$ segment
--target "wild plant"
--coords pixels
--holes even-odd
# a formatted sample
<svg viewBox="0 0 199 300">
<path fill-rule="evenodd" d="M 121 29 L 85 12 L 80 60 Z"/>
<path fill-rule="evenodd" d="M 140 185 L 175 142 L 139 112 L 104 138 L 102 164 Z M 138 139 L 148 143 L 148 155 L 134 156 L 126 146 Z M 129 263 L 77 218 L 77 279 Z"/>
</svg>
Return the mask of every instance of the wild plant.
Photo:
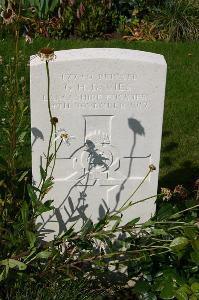
<svg viewBox="0 0 199 300">
<path fill-rule="evenodd" d="M 139 281 L 147 281 L 149 294 L 148 299 L 156 299 L 150 296 L 155 293 L 161 296 L 161 291 L 151 285 L 156 279 L 154 270 L 149 274 L 150 264 L 156 260 L 165 263 L 165 257 L 169 259 L 170 267 L 175 266 L 179 263 L 182 269 L 182 258 L 188 268 L 186 254 L 195 274 L 190 277 L 190 269 L 183 270 L 186 275 L 185 284 L 192 278 L 190 285 L 184 293 L 193 295 L 197 294 L 198 258 L 198 199 L 182 202 L 177 206 L 170 203 L 163 204 L 154 218 L 143 224 L 137 217 L 126 224 L 122 224 L 124 211 L 137 204 L 157 197 L 169 201 L 173 194 L 168 191 L 162 190 L 161 195 L 153 195 L 146 198 L 135 200 L 136 194 L 155 167 L 150 165 L 145 177 L 123 204 L 114 211 L 107 211 L 104 217 L 95 224 L 89 218 L 80 230 L 76 232 L 73 225 L 49 242 L 40 240 L 36 218 L 44 212 L 54 210 L 53 201 L 47 199 L 49 189 L 53 187 L 53 172 L 56 162 L 56 156 L 62 143 L 68 142 L 71 137 L 66 131 L 57 132 L 59 121 L 57 117 L 52 114 L 50 94 L 51 82 L 49 66 L 56 58 L 54 51 L 51 47 L 42 48 L 37 54 L 44 62 L 47 78 L 47 102 L 50 124 L 48 147 L 45 157 L 45 165 L 40 167 L 41 180 L 37 186 L 32 185 L 27 168 L 22 171 L 20 167 L 29 127 L 29 121 L 26 82 L 21 76 L 21 55 L 19 45 L 21 9 L 19 4 L 17 11 L 11 6 L 6 8 L 2 14 L 5 26 L 9 26 L 14 30 L 15 42 L 15 55 L 8 65 L 0 65 L 1 71 L 4 72 L 1 94 L 4 105 L 3 110 L 4 118 L 2 139 L 6 150 L 0 149 L 4 156 L 0 159 L 1 169 L 1 192 L 0 207 L 1 211 L 0 228 L 1 233 L 0 250 L 0 280 L 2 284 L 1 299 L 23 299 L 28 292 L 36 299 L 44 297 L 48 299 L 68 299 L 67 289 L 74 292 L 73 299 L 86 299 L 93 296 L 93 292 L 99 281 L 98 294 L 103 291 L 103 283 L 107 282 L 113 273 L 113 269 L 118 271 L 127 267 L 126 282 L 131 276 L 138 285 L 134 293 L 138 294 Z M 182 285 L 179 280 L 177 284 L 172 290 L 174 297 L 181 292 Z M 179 187 L 174 193 L 178 196 L 184 194 Z M 164 281 L 164 292 L 168 288 Z M 78 282 L 82 282 L 81 287 L 77 288 Z M 38 291 L 34 291 L 34 286 L 38 287 Z M 139 293 L 144 294 L 143 288 Z"/>
</svg>

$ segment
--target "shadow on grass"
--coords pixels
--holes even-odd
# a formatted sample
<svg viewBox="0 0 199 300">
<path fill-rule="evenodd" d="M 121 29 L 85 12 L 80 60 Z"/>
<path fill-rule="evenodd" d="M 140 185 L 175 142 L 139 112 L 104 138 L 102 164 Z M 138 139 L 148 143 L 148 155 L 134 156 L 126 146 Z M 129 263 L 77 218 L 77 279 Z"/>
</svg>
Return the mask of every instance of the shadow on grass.
<svg viewBox="0 0 199 300">
<path fill-rule="evenodd" d="M 192 188 L 194 184 L 195 180 L 199 178 L 199 166 L 194 166 L 192 162 L 193 161 L 188 160 L 183 162 L 182 162 L 179 168 L 175 170 L 168 173 L 167 175 L 160 178 L 159 183 L 159 188 L 164 187 L 174 188 L 176 185 L 181 184 L 188 188 Z M 171 160 L 170 163 L 172 163 Z"/>
</svg>

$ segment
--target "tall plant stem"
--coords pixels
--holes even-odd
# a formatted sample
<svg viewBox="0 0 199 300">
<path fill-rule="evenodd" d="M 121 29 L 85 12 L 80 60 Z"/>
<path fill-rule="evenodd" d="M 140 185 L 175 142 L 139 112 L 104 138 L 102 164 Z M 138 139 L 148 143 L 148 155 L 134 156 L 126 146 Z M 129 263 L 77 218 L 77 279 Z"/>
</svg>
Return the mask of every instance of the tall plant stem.
<svg viewBox="0 0 199 300">
<path fill-rule="evenodd" d="M 52 115 L 50 101 L 50 78 L 49 67 L 49 63 L 50 62 L 46 61 L 46 65 L 47 77 L 47 85 L 48 83 L 47 91 L 48 107 L 49 114 L 50 118 L 50 123 L 52 120 Z"/>
<path fill-rule="evenodd" d="M 52 160 L 50 155 L 50 151 L 52 142 L 53 134 L 54 130 L 56 130 L 56 125 L 53 124 L 52 120 L 52 116 L 50 100 L 50 76 L 49 67 L 49 63 L 46 59 L 46 64 L 47 82 L 47 95 L 48 111 L 50 119 L 50 124 L 51 128 L 50 131 L 50 135 L 48 145 L 46 160 L 45 173 L 45 177 L 41 179 L 40 183 L 39 184 L 39 189 L 41 185 L 41 190 L 39 196 L 39 200 L 43 199 L 42 198 L 42 190 L 48 173 L 48 169 Z M 56 145 L 55 148 L 55 152 L 53 158 L 56 159 Z M 55 161 L 53 164 L 53 168 L 54 170 Z M 52 176 L 52 171 L 51 174 L 50 176 Z"/>
<path fill-rule="evenodd" d="M 19 69 L 19 20 L 21 12 L 21 0 L 19 2 L 19 8 L 16 21 L 14 28 L 15 42 L 15 56 L 14 77 L 14 87 L 11 102 L 13 103 L 11 104 L 12 110 L 12 121 L 10 137 L 11 147 L 11 176 L 14 177 L 16 176 L 16 157 L 17 137 L 16 133 L 17 127 L 17 104 L 19 93 L 18 79 Z"/>
<path fill-rule="evenodd" d="M 124 210 L 125 206 L 129 201 L 135 194 L 139 189 L 148 177 L 151 172 L 151 170 L 149 170 L 143 179 L 139 184 L 132 194 L 128 197 L 128 198 L 120 208 L 118 211 L 119 212 Z M 137 203 L 142 202 L 147 199 L 143 199 L 143 201 L 141 200 Z"/>
<path fill-rule="evenodd" d="M 55 146 L 53 160 L 53 164 L 51 172 L 51 175 L 49 176 L 52 176 L 55 166 L 57 155 L 57 153 L 62 143 L 62 139 L 58 146 L 57 148 L 57 144 L 55 140 Z"/>
</svg>

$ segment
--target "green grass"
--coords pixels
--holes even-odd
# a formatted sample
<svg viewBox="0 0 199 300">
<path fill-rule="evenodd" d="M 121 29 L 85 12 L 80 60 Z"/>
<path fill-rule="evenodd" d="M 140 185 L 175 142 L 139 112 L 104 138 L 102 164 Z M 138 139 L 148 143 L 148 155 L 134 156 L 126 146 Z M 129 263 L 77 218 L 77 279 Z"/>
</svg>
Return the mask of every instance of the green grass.
<svg viewBox="0 0 199 300">
<path fill-rule="evenodd" d="M 160 169 L 160 177 L 159 186 L 173 186 L 177 184 L 191 185 L 197 177 L 199 173 L 199 109 L 198 100 L 199 96 L 198 87 L 198 73 L 199 69 L 198 50 L 198 43 L 177 43 L 155 42 L 127 42 L 119 40 L 112 40 L 108 41 L 100 40 L 89 41 L 75 40 L 71 40 L 51 41 L 43 39 L 36 39 L 31 45 L 27 45 L 21 39 L 20 46 L 26 58 L 30 55 L 36 53 L 42 47 L 48 44 L 56 50 L 77 48 L 92 47 L 126 48 L 152 52 L 164 55 L 168 65 L 167 81 L 162 142 Z M 6 39 L 0 42 L 0 55 L 7 59 L 13 50 L 13 42 Z"/>
</svg>

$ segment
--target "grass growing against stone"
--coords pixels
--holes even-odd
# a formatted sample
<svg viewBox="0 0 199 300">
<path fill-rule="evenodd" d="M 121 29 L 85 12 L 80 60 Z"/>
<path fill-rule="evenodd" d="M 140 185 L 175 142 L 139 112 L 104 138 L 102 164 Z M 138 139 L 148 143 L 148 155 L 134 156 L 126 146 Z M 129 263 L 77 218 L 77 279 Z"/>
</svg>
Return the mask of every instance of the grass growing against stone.
<svg viewBox="0 0 199 300">
<path fill-rule="evenodd" d="M 199 172 L 199 158 L 198 154 L 199 140 L 199 132 L 198 77 L 199 64 L 198 57 L 198 43 L 176 43 L 154 42 L 133 42 L 129 43 L 121 40 L 112 40 L 108 41 L 100 40 L 91 41 L 73 40 L 50 41 L 42 38 L 34 40 L 33 44 L 28 45 L 22 39 L 20 42 L 20 48 L 24 57 L 24 63 L 26 64 L 30 55 L 37 53 L 38 50 L 48 44 L 56 50 L 92 47 L 126 48 L 163 54 L 167 62 L 168 68 L 166 94 L 165 105 L 160 167 L 160 186 L 168 186 L 172 187 L 178 184 L 183 184 L 188 185 L 193 183 L 194 179 L 196 179 Z M 3 59 L 3 65 L 0 66 L 0 81 L 2 84 L 2 72 L 4 64 L 12 55 L 14 42 L 8 39 L 0 40 L 0 55 Z M 19 167 L 31 167 L 31 154 L 30 143 L 28 140 L 27 147 L 24 152 L 25 156 Z M 27 70 L 25 75 L 23 70 L 20 76 L 26 76 L 28 82 L 29 75 Z M 0 106 L 3 107 L 3 97 L 0 97 Z M 2 115 L 2 108 L 0 111 L 0 120 L 6 117 Z M 0 137 L 2 140 L 3 131 Z M 29 103 L 28 96 L 26 101 Z"/>
</svg>

